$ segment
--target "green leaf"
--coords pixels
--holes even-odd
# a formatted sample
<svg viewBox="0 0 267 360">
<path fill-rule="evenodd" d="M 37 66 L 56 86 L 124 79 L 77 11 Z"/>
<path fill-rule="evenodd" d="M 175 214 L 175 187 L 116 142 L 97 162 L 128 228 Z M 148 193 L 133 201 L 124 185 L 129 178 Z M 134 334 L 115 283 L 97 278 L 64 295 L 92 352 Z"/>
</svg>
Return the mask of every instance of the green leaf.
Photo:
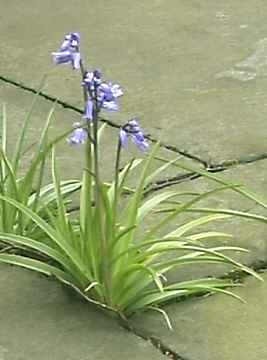
<svg viewBox="0 0 267 360">
<path fill-rule="evenodd" d="M 21 157 L 22 152 L 22 148 L 25 138 L 31 117 L 34 109 L 39 98 L 39 95 L 43 87 L 44 87 L 47 75 L 44 75 L 41 81 L 38 92 L 35 95 L 29 111 L 26 116 L 22 126 L 21 129 L 20 135 L 17 143 L 15 149 L 13 161 L 13 165 L 14 173 L 16 174 L 18 169 L 19 161 Z"/>
<path fill-rule="evenodd" d="M 267 217 L 262 215 L 255 214 L 247 212 L 237 211 L 239 210 L 223 209 L 203 208 L 194 208 L 196 207 L 192 208 L 186 209 L 186 212 L 206 213 L 226 214 L 227 215 L 241 217 L 253 220 L 256 220 L 265 223 L 267 222 Z"/>
<path fill-rule="evenodd" d="M 54 184 L 50 184 L 40 189 L 40 193 L 39 195 L 40 201 L 36 210 L 37 212 L 48 206 L 56 200 L 56 194 Z M 60 181 L 60 187 L 62 196 L 63 195 L 67 195 L 71 194 L 75 192 L 81 188 L 81 182 L 77 180 L 68 180 L 66 181 Z M 36 193 L 33 193 L 29 198 L 27 204 L 30 207 L 32 207 L 35 201 L 36 197 Z"/>
<path fill-rule="evenodd" d="M 53 275 L 62 278 L 67 280 L 65 281 L 73 282 L 73 278 L 67 273 L 59 269 L 58 268 L 38 260 L 33 259 L 19 255 L 7 254 L 0 254 L 0 262 L 2 262 L 10 264 L 15 265 L 39 272 L 49 276 Z"/>
<path fill-rule="evenodd" d="M 138 223 L 144 219 L 155 207 L 166 200 L 179 194 L 180 193 L 178 193 L 174 191 L 168 191 L 170 192 L 165 192 L 154 196 L 150 199 L 145 202 L 142 206 L 140 206 L 138 210 L 136 222 Z"/>
<path fill-rule="evenodd" d="M 154 156 L 158 149 L 159 145 L 160 144 L 156 144 L 148 157 L 145 162 L 142 170 L 139 182 L 134 195 L 130 201 L 129 203 L 129 207 L 127 210 L 127 225 L 129 226 L 133 226 L 136 222 L 137 210 L 139 206 L 140 201 L 142 197 L 142 192 L 147 173 L 152 161 Z"/>
<path fill-rule="evenodd" d="M 163 172 L 169 167 L 173 165 L 178 159 L 182 157 L 180 154 L 178 157 L 173 160 L 166 162 L 165 164 L 158 168 L 151 174 L 147 176 L 144 182 L 144 187 L 146 187 L 151 183 L 152 183 L 155 178 Z"/>
<path fill-rule="evenodd" d="M 173 329 L 170 319 L 167 313 L 162 309 L 152 306 L 148 306 L 147 308 L 160 313 L 161 314 L 162 314 L 167 324 L 168 328 L 172 331 Z"/>
<path fill-rule="evenodd" d="M 3 153 L 6 154 L 7 152 L 7 127 L 6 110 L 6 106 L 7 105 L 3 104 L 2 109 L 2 126 L 1 141 L 1 148 Z M 1 179 L 4 179 L 6 176 L 5 167 L 5 163 L 1 161 Z"/>
<path fill-rule="evenodd" d="M 82 273 L 87 273 L 87 270 L 81 260 L 78 256 L 77 252 L 67 243 L 64 237 L 44 220 L 39 216 L 33 212 L 28 208 L 22 204 L 18 202 L 13 199 L 0 195 L 0 199 L 3 200 L 12 205 L 22 212 L 32 220 L 40 228 L 47 234 L 49 238 L 59 246 L 63 251 L 73 262 Z"/>
<path fill-rule="evenodd" d="M 222 214 L 214 214 L 212 215 L 204 216 L 195 220 L 193 220 L 179 227 L 175 230 L 167 234 L 167 235 L 163 237 L 170 238 L 175 237 L 173 238 L 178 238 L 183 235 L 187 232 L 201 225 L 217 220 L 230 218 L 231 217 L 230 215 Z"/>
<path fill-rule="evenodd" d="M 227 181 L 220 178 L 211 173 L 206 170 L 197 169 L 189 165 L 186 165 L 183 163 L 177 161 L 172 164 L 172 165 L 180 169 L 186 170 L 192 172 L 194 172 L 204 177 L 212 180 L 216 182 L 217 183 L 222 184 L 229 187 L 230 188 L 234 191 L 255 202 L 264 208 L 267 209 L 267 205 L 266 200 L 264 200 L 257 195 L 247 190 L 245 190 L 239 186 L 234 185 L 229 182 L 231 181 Z M 168 162 L 168 160 L 157 157 L 156 159 L 164 162 Z"/>
<path fill-rule="evenodd" d="M 201 278 L 197 279 L 184 281 L 177 283 L 172 284 L 165 287 L 165 290 L 175 290 L 187 288 L 194 288 L 195 285 L 199 286 L 206 287 L 205 286 L 221 288 L 230 287 L 239 287 L 243 284 L 238 283 L 234 283 L 234 282 L 228 279 L 207 278 Z"/>
<path fill-rule="evenodd" d="M 124 167 L 122 171 L 120 171 L 118 178 L 118 198 L 123 190 L 125 182 L 129 173 L 132 171 L 144 161 L 143 159 L 133 159 L 125 166 Z M 109 189 L 108 194 L 110 201 L 111 202 L 115 201 L 114 200 L 115 182 L 113 181 Z"/>
<path fill-rule="evenodd" d="M 66 257 L 61 254 L 58 250 L 47 245 L 27 237 L 22 236 L 13 234 L 3 233 L 0 232 L 0 239 L 4 240 L 6 242 L 11 243 L 20 247 L 20 246 L 29 248 L 37 251 L 44 255 L 45 255 L 61 264 L 65 268 L 70 270 L 69 264 Z"/>
<path fill-rule="evenodd" d="M 213 255 L 221 259 L 225 260 L 225 263 L 228 263 L 253 276 L 259 280 L 263 281 L 262 277 L 258 274 L 252 269 L 240 263 L 225 255 L 218 251 L 234 250 L 235 251 L 248 251 L 242 248 L 229 246 L 225 246 L 210 248 L 206 248 L 198 246 L 186 245 L 180 247 L 181 250 L 191 250 L 196 252 L 200 254 L 200 255 L 203 253 Z M 162 266 L 158 264 L 156 267 L 157 271 L 161 271 Z M 163 261 L 165 262 L 162 263 L 163 267 L 165 266 L 167 262 Z"/>
<path fill-rule="evenodd" d="M 196 234 L 191 235 L 187 235 L 186 238 L 187 239 L 192 242 L 197 242 L 200 240 L 217 237 L 225 237 L 232 238 L 233 236 L 233 235 L 221 232 L 211 231 L 207 231 L 209 232 L 204 232 Z"/>
<path fill-rule="evenodd" d="M 44 152 L 48 141 L 48 131 L 55 108 L 57 102 L 54 102 L 54 103 L 47 117 L 46 123 L 43 129 L 40 139 L 38 152 L 43 152 L 44 149 Z M 39 171 L 37 175 L 37 179 L 36 186 L 35 197 L 33 207 L 33 211 L 37 211 L 36 210 L 38 206 L 39 198 L 43 181 L 45 164 L 46 160 L 45 154 L 41 161 Z M 32 189 L 33 188 L 33 184 L 31 184 Z M 38 154 L 35 156 L 38 157 Z M 34 179 L 34 175 L 33 178 L 31 179 Z M 26 182 L 28 181 L 27 179 Z"/>
<path fill-rule="evenodd" d="M 171 291 L 164 291 L 164 293 L 154 292 L 156 293 L 151 293 L 147 295 L 144 291 L 138 300 L 137 298 L 135 301 L 129 302 L 129 305 L 125 308 L 125 312 L 131 314 L 148 306 L 159 304 L 167 301 L 172 299 L 187 295 L 191 292 L 187 290 L 173 290 Z"/>
<path fill-rule="evenodd" d="M 210 191 L 205 192 L 183 204 L 176 207 L 174 211 L 173 211 L 162 220 L 153 227 L 147 232 L 142 240 L 143 241 L 145 241 L 149 239 L 154 237 L 157 232 L 171 221 L 177 216 L 181 213 L 185 212 L 186 210 L 190 208 L 196 203 L 205 198 L 215 194 L 219 192 L 228 188 L 230 187 L 228 186 L 222 186 L 224 187 L 217 188 Z"/>
<path fill-rule="evenodd" d="M 67 240 L 69 234 L 67 214 L 64 203 L 61 191 L 59 177 L 57 172 L 55 156 L 55 151 L 53 147 L 52 149 L 52 175 L 53 181 L 55 188 L 57 205 L 58 213 L 59 227 L 62 234 L 64 234 L 64 236 Z"/>
</svg>

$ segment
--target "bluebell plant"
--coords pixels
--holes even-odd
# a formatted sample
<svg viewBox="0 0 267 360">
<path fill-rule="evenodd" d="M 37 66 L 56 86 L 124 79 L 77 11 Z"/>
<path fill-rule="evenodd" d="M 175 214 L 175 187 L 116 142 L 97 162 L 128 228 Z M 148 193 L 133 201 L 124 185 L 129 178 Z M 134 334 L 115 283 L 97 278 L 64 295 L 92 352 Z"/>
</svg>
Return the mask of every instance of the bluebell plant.
<svg viewBox="0 0 267 360">
<path fill-rule="evenodd" d="M 40 239 L 30 237 L 29 233 L 0 233 L 0 238 L 14 246 L 23 247 L 43 255 L 44 260 L 28 254 L 20 255 L 0 253 L 0 261 L 19 265 L 48 275 L 52 275 L 73 289 L 88 301 L 114 313 L 124 320 L 136 312 L 146 309 L 150 309 L 160 312 L 171 327 L 168 315 L 159 305 L 170 300 L 205 291 L 225 293 L 239 299 L 237 295 L 229 291 L 227 287 L 236 285 L 229 280 L 210 277 L 173 283 L 169 283 L 167 275 L 170 271 L 185 265 L 208 263 L 219 264 L 226 264 L 260 278 L 253 270 L 225 254 L 228 250 L 246 252 L 243 248 L 231 246 L 206 246 L 202 241 L 212 238 L 230 237 L 229 235 L 218 231 L 201 231 L 194 234 L 195 228 L 214 221 L 229 218 L 234 215 L 257 219 L 266 223 L 267 219 L 256 215 L 229 210 L 197 209 L 193 206 L 204 198 L 214 195 L 229 188 L 240 193 L 241 190 L 234 185 L 225 183 L 210 174 L 197 170 L 203 175 L 213 179 L 219 186 L 211 191 L 200 193 L 191 193 L 172 190 L 154 194 L 147 199 L 143 196 L 144 190 L 158 175 L 172 166 L 191 171 L 193 169 L 175 159 L 167 162 L 156 155 L 161 144 L 157 143 L 149 152 L 150 145 L 141 127 L 137 118 L 133 117 L 125 122 L 119 129 L 116 155 L 114 180 L 110 183 L 101 180 L 99 168 L 99 139 L 104 127 L 100 122 L 101 111 L 116 112 L 120 109 L 119 100 L 124 92 L 119 84 L 106 81 L 99 69 L 86 70 L 80 51 L 80 34 L 75 32 L 66 35 L 58 51 L 51 54 L 56 65 L 68 64 L 73 70 L 81 72 L 81 83 L 84 102 L 84 111 L 80 122 L 74 124 L 74 128 L 68 139 L 70 146 L 83 145 L 85 152 L 85 162 L 82 178 L 77 187 L 77 182 L 73 182 L 71 189 L 60 178 L 56 163 L 54 146 L 52 150 L 52 173 L 54 193 L 52 197 L 56 204 L 56 213 L 46 206 L 42 207 L 42 214 L 18 200 L 0 194 L 0 201 L 15 209 L 43 232 L 44 236 Z M 74 222 L 63 195 L 73 189 L 80 192 L 80 201 L 77 215 Z M 130 139 L 144 156 L 134 159 L 121 168 L 120 159 L 122 150 L 127 148 Z M 177 223 L 178 215 L 192 211 L 199 211 L 205 214 L 201 217 L 181 224 Z M 161 216 L 145 231 L 140 231 L 147 217 L 155 215 Z M 140 168 L 137 184 L 134 188 L 127 184 L 128 177 Z M 126 191 L 128 195 L 126 203 L 123 207 L 119 206 L 119 200 Z M 151 166 L 156 157 L 162 163 L 152 172 Z M 179 201 L 181 197 L 190 196 L 189 200 Z M 167 229 L 174 222 L 174 228 Z"/>
</svg>

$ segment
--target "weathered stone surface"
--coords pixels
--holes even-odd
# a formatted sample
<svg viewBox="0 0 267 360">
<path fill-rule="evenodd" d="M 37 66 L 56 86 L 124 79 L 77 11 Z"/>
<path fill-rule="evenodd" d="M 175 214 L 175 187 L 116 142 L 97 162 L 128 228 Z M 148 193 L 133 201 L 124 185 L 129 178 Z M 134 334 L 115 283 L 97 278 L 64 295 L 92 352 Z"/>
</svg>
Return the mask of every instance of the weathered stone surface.
<svg viewBox="0 0 267 360">
<path fill-rule="evenodd" d="M 0 271 L 0 284 L 1 288 L 0 307 L 0 360 L 48 360 L 97 360 L 125 359 L 134 360 L 161 359 L 164 357 L 150 343 L 141 339 L 119 327 L 115 321 L 88 304 L 70 298 L 57 283 L 27 270 L 23 270 L 1 264 Z"/>
<path fill-rule="evenodd" d="M 82 107 L 79 74 L 71 71 L 68 66 L 52 67 L 51 53 L 58 48 L 65 33 L 71 31 L 81 31 L 83 54 L 89 67 L 100 67 L 109 79 L 121 83 L 125 90 L 125 95 L 122 101 L 122 111 L 115 117 L 122 121 L 133 115 L 139 115 L 146 130 L 168 142 L 212 160 L 223 160 L 253 153 L 266 152 L 265 90 L 266 86 L 266 66 L 265 62 L 267 25 L 264 16 L 267 5 L 258 0 L 251 5 L 247 5 L 241 0 L 220 3 L 210 0 L 201 4 L 190 2 L 182 4 L 174 0 L 169 1 L 167 7 L 164 1 L 143 1 L 141 5 L 130 0 L 122 0 L 108 3 L 102 0 L 91 2 L 77 1 L 67 6 L 60 1 L 29 0 L 23 8 L 18 0 L 6 3 L 2 0 L 0 30 L 0 36 L 2 47 L 0 73 L 30 85 L 36 87 L 42 74 L 49 71 L 47 92 Z M 223 76 L 225 71 L 235 74 L 245 74 L 240 81 L 238 76 Z M 250 77 L 251 71 L 256 76 Z"/>
<path fill-rule="evenodd" d="M 186 359 L 199 360 L 263 360 L 267 358 L 266 332 L 267 332 L 267 318 L 265 310 L 267 303 L 267 274 L 262 274 L 265 281 L 262 283 L 257 280 L 251 278 L 247 280 L 242 288 L 234 291 L 240 296 L 247 301 L 245 305 L 234 299 L 221 295 L 214 295 L 207 298 L 190 300 L 182 303 L 174 304 L 165 307 L 166 312 L 168 313 L 171 319 L 174 331 L 168 330 L 163 318 L 153 312 L 141 315 L 135 319 L 135 324 L 144 330 L 149 330 L 153 336 L 160 338 L 164 345 L 170 348 Z"/>
</svg>

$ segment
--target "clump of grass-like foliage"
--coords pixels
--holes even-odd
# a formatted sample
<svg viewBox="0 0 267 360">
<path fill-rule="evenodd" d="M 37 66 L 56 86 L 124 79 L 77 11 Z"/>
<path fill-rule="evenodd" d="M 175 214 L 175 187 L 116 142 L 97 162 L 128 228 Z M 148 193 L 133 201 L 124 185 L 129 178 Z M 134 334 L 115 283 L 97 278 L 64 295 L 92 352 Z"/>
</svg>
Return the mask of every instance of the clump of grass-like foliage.
<svg viewBox="0 0 267 360">
<path fill-rule="evenodd" d="M 52 212 L 56 205 L 56 194 L 54 190 L 54 184 L 48 184 L 44 185 L 45 169 L 47 158 L 51 152 L 52 148 L 69 134 L 70 130 L 56 138 L 52 140 L 48 140 L 48 132 L 56 103 L 50 110 L 41 133 L 39 141 L 25 147 L 27 131 L 31 122 L 32 114 L 38 103 L 38 93 L 34 98 L 31 107 L 24 120 L 16 143 L 13 147 L 13 153 L 8 151 L 7 124 L 6 105 L 2 106 L 1 123 L 0 170 L 0 191 L 1 197 L 7 197 L 23 205 L 41 217 L 45 217 L 49 208 Z M 11 233 L 19 235 L 23 235 L 39 239 L 42 234 L 36 225 L 30 218 L 25 216 L 21 211 L 3 199 L 0 202 L 0 233 Z M 59 184 L 62 194 L 65 198 L 70 194 L 80 188 L 80 181 L 74 180 L 63 181 Z M 29 167 L 23 166 L 23 159 L 30 154 L 31 160 Z"/>
<path fill-rule="evenodd" d="M 199 226 L 236 215 L 251 218 L 255 215 L 224 209 L 220 210 L 195 207 L 203 198 L 207 198 L 229 188 L 246 196 L 252 197 L 237 186 L 226 183 L 205 171 L 197 170 L 201 175 L 211 178 L 218 184 L 217 188 L 207 192 L 194 194 L 186 201 L 178 201 L 186 193 L 169 190 L 144 197 L 144 192 L 148 185 L 170 166 L 175 166 L 189 171 L 193 170 L 176 159 L 170 162 L 158 157 L 159 144 L 155 145 L 148 154 L 148 143 L 136 119 L 129 120 L 120 129 L 114 167 L 114 179 L 110 184 L 102 180 L 99 169 L 99 139 L 104 126 L 99 126 L 99 115 L 102 110 L 118 111 L 118 98 L 123 93 L 119 85 L 113 85 L 104 81 L 98 69 L 90 72 L 85 71 L 80 55 L 79 48 L 80 39 L 77 33 L 67 35 L 60 49 L 54 56 L 56 63 L 71 63 L 74 69 L 81 69 L 85 110 L 83 120 L 77 126 L 68 141 L 72 144 L 84 144 L 85 154 L 85 163 L 81 181 L 61 181 L 55 158 L 55 145 L 59 138 L 49 142 L 47 132 L 52 113 L 48 117 L 37 151 L 25 175 L 19 177 L 18 166 L 23 155 L 22 146 L 30 114 L 25 121 L 12 162 L 8 159 L 6 141 L 6 124 L 5 107 L 3 110 L 0 173 L 0 238 L 6 245 L 29 250 L 25 253 L 0 252 L 0 261 L 25 267 L 47 275 L 52 275 L 72 288 L 89 301 L 103 308 L 113 311 L 124 319 L 136 312 L 146 309 L 153 309 L 162 313 L 170 326 L 168 315 L 159 306 L 168 300 L 208 291 L 223 293 L 240 298 L 225 288 L 236 285 L 226 279 L 204 278 L 186 281 L 170 283 L 165 279 L 169 272 L 184 265 L 205 264 L 226 264 L 260 278 L 253 270 L 231 258 L 227 253 L 231 251 L 246 252 L 242 247 L 222 246 L 211 247 L 203 244 L 203 240 L 230 235 L 214 231 L 198 231 Z M 146 156 L 132 160 L 121 169 L 121 153 L 127 145 L 129 137 L 141 151 L 145 151 Z M 76 215 L 71 216 L 65 197 L 75 191 L 80 191 L 80 203 Z M 45 162 L 50 153 L 52 157 L 52 173 L 53 183 L 42 187 Z M 179 225 L 179 216 L 185 212 L 194 212 L 205 213 L 198 218 Z M 144 232 L 140 231 L 148 217 L 156 212 L 160 213 L 160 220 Z M 127 179 L 139 171 L 136 187 L 128 186 Z M 150 172 L 155 158 L 162 161 L 162 165 Z M 164 228 L 173 222 L 177 227 L 162 235 Z M 126 190 L 128 195 L 123 200 L 124 206 L 120 205 L 121 199 Z M 266 222 L 266 218 L 262 217 L 257 219 Z"/>
</svg>

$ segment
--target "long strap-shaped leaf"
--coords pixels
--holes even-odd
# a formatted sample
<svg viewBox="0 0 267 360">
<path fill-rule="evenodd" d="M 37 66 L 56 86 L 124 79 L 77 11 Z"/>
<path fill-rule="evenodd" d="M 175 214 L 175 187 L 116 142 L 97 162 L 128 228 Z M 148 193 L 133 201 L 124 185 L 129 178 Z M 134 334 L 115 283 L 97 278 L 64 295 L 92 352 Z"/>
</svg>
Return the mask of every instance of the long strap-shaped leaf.
<svg viewBox="0 0 267 360">
<path fill-rule="evenodd" d="M 174 191 L 170 191 L 168 192 L 164 192 L 164 193 L 153 196 L 152 198 L 148 200 L 138 209 L 137 218 L 136 222 L 138 223 L 144 219 L 153 209 L 161 203 L 175 196 L 179 195 L 179 192 Z"/>
<path fill-rule="evenodd" d="M 14 172 L 16 175 L 18 168 L 19 160 L 21 156 L 22 148 L 25 138 L 26 134 L 33 111 L 39 98 L 39 95 L 45 83 L 45 82 L 47 75 L 44 75 L 41 81 L 38 92 L 37 93 L 34 98 L 30 109 L 26 116 L 22 126 L 21 129 L 20 135 L 18 141 L 16 145 L 14 154 L 13 163 Z"/>
<path fill-rule="evenodd" d="M 187 209 L 191 208 L 191 206 L 203 199 L 226 189 L 231 188 L 235 185 L 228 185 L 219 188 L 213 189 L 210 191 L 205 192 L 183 204 L 182 204 L 175 209 L 172 213 L 168 215 L 162 220 L 153 227 L 147 232 L 142 240 L 142 241 L 146 241 L 152 237 L 154 237 L 155 233 L 164 226 L 168 224 L 171 221 L 179 214 L 186 211 Z"/>
<path fill-rule="evenodd" d="M 3 104 L 2 111 L 2 116 L 1 131 L 2 129 L 1 138 L 1 149 L 4 154 L 6 154 L 7 150 L 7 130 L 6 111 L 6 106 L 7 105 Z M 1 160 L 1 179 L 4 179 L 6 175 L 5 167 L 5 163 Z"/>
<path fill-rule="evenodd" d="M 51 203 L 53 203 L 56 199 L 56 194 L 54 184 L 49 184 L 41 190 L 39 195 L 40 201 L 36 210 L 38 211 L 39 210 L 47 206 Z M 61 181 L 60 184 L 61 191 L 62 195 L 68 195 L 80 189 L 81 187 L 81 182 L 77 180 L 70 180 L 66 181 Z M 36 195 L 36 193 L 35 193 L 30 196 L 28 200 L 27 205 L 31 207 L 34 203 Z"/>
<path fill-rule="evenodd" d="M 53 248 L 47 245 L 27 237 L 13 234 L 5 233 L 0 232 L 0 239 L 9 243 L 14 244 L 18 246 L 23 246 L 37 251 L 44 255 L 45 255 L 61 264 L 64 268 L 69 269 L 70 269 L 69 262 L 68 262 L 66 257 L 61 254 L 60 252 Z"/>
<path fill-rule="evenodd" d="M 177 161 L 172 164 L 172 165 L 180 169 L 197 173 L 199 175 L 212 180 L 216 182 L 217 183 L 222 184 L 229 187 L 230 188 L 234 191 L 245 197 L 246 197 L 255 202 L 264 208 L 267 209 L 267 204 L 265 198 L 264 200 L 260 198 L 255 194 L 250 191 L 244 189 L 239 186 L 231 186 L 230 182 L 228 182 L 206 170 L 197 169 L 189 165 L 185 165 L 185 164 L 178 161 Z M 169 161 L 167 160 L 159 157 L 155 158 L 165 163 Z"/>
<path fill-rule="evenodd" d="M 117 183 L 118 189 L 118 198 L 124 186 L 126 180 L 129 173 L 142 163 L 145 160 L 141 159 L 133 159 L 132 161 L 127 164 L 119 174 L 118 179 L 118 185 Z M 111 203 L 113 202 L 114 198 L 115 185 L 115 181 L 113 181 L 108 191 L 108 195 Z"/>
<path fill-rule="evenodd" d="M 175 230 L 165 235 L 166 238 L 171 238 L 173 237 L 178 238 L 194 228 L 208 223 L 217 220 L 223 219 L 230 218 L 230 215 L 222 214 L 214 214 L 210 215 L 204 216 L 203 217 L 193 220 L 181 226 L 180 226 Z"/>
<path fill-rule="evenodd" d="M 220 288 L 210 286 L 206 285 L 206 286 L 197 285 L 194 287 L 186 289 L 166 291 L 163 293 L 156 292 L 147 294 L 143 294 L 141 298 L 134 303 L 129 306 L 127 310 L 132 312 L 143 308 L 151 304 L 159 304 L 175 298 L 196 293 L 199 293 L 205 291 L 222 293 L 230 296 L 243 302 L 245 301 L 242 298 L 230 291 Z"/>
<path fill-rule="evenodd" d="M 188 209 L 187 208 L 186 212 L 206 213 L 212 213 L 223 214 L 241 217 L 262 222 L 266 224 L 267 222 L 267 217 L 263 215 L 254 214 L 249 212 L 243 211 L 242 213 L 242 211 L 227 209 L 223 209 L 203 208 L 194 208 L 196 207 Z"/>
<path fill-rule="evenodd" d="M 133 240 L 135 233 L 135 228 L 138 209 L 142 198 L 142 193 L 145 180 L 150 166 L 157 151 L 159 147 L 159 143 L 157 143 L 145 161 L 136 190 L 133 196 L 129 202 L 127 207 L 124 212 L 123 215 L 126 220 L 122 221 L 125 223 L 126 221 L 126 227 L 133 227 L 133 230 L 129 232 L 122 237 L 120 242 L 117 243 L 118 250 L 115 250 L 119 253 L 123 252 L 128 249 Z M 127 256 L 123 257 L 117 262 L 115 272 L 122 266 L 122 268 L 127 260 Z"/>
<path fill-rule="evenodd" d="M 56 243 L 73 262 L 81 272 L 86 271 L 77 254 L 74 250 L 65 240 L 60 233 L 53 228 L 47 223 L 39 216 L 33 212 L 28 208 L 22 204 L 8 197 L 0 195 L 0 199 L 5 201 L 20 210 L 34 222 L 47 234 L 50 239 Z"/>
<path fill-rule="evenodd" d="M 135 275 L 126 281 L 123 288 L 120 287 L 116 294 L 116 298 L 114 298 L 114 302 L 116 300 L 121 307 L 127 306 L 133 299 L 137 297 L 141 297 L 144 292 L 145 288 L 151 288 L 151 286 L 153 281 L 152 277 L 144 276 L 144 274 L 137 273 L 133 275 Z M 205 264 L 215 264 L 226 263 L 226 261 L 215 256 L 202 256 L 202 257 L 191 259 L 186 259 L 178 262 L 177 260 L 175 265 L 174 260 L 171 266 L 165 268 L 158 273 L 161 277 L 165 276 L 163 274 L 175 267 L 180 266 L 188 265 Z"/>
<path fill-rule="evenodd" d="M 8 254 L 2 253 L 4 254 L 0 254 L 0 262 L 2 262 L 10 264 L 19 266 L 42 273 L 49 276 L 54 275 L 58 277 L 64 278 L 65 280 L 69 282 L 73 282 L 73 280 L 71 276 L 65 272 L 51 265 L 45 263 L 41 261 L 22 256 L 20 255 Z"/>
<path fill-rule="evenodd" d="M 243 264 L 242 264 L 226 255 L 221 253 L 220 251 L 229 250 L 233 250 L 237 249 L 239 251 L 246 251 L 245 249 L 232 247 L 228 247 L 224 246 L 211 248 L 198 247 L 198 246 L 185 245 L 180 247 L 181 250 L 190 250 L 205 254 L 209 254 L 225 260 L 225 262 L 230 264 L 249 274 L 253 276 L 259 280 L 263 281 L 262 277 L 258 274 L 252 269 Z M 155 266 L 156 270 L 161 272 L 165 267 L 166 263 L 168 263 L 172 261 L 172 260 L 168 261 L 163 261 L 162 263 L 158 264 Z"/>
<path fill-rule="evenodd" d="M 136 221 L 137 212 L 141 198 L 142 198 L 142 192 L 147 173 L 155 155 L 159 147 L 159 144 L 156 144 L 149 156 L 145 161 L 137 188 L 133 197 L 129 203 L 129 206 L 127 210 L 127 226 L 131 226 L 135 225 Z M 133 233 L 130 233 L 129 235 L 130 241 L 133 237 Z"/>
<path fill-rule="evenodd" d="M 153 173 L 146 177 L 144 184 L 144 187 L 148 186 L 152 183 L 154 179 L 169 167 L 173 165 L 175 162 L 183 156 L 179 155 L 178 157 L 172 160 L 167 162 L 163 165 L 155 170 Z"/>
</svg>

